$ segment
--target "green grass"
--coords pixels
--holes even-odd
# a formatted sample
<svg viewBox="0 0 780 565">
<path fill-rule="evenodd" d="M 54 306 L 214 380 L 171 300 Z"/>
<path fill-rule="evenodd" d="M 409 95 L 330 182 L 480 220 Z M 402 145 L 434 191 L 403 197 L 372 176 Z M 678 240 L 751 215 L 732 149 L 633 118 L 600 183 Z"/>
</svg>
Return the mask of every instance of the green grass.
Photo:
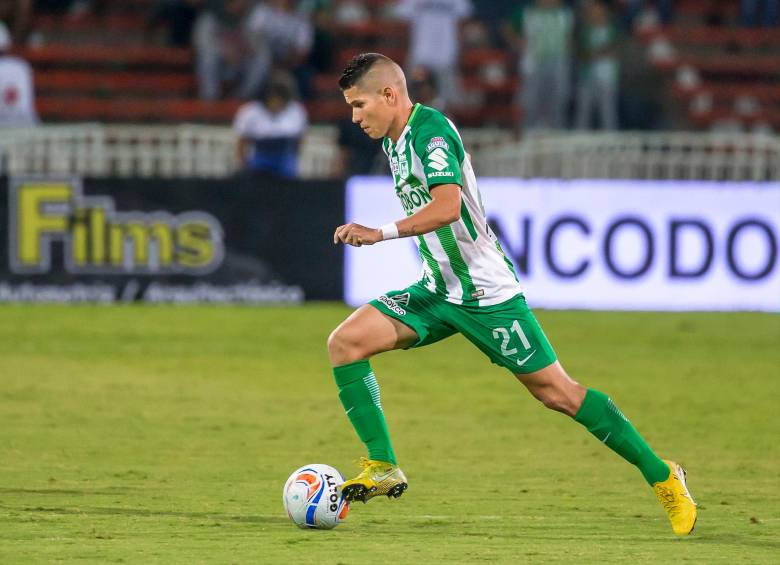
<svg viewBox="0 0 780 565">
<path fill-rule="evenodd" d="M 780 552 L 780 473 L 778 409 L 780 394 L 780 316 L 753 314 L 688 314 L 537 312 L 568 371 L 581 382 L 607 392 L 662 456 L 677 458 L 689 468 L 689 485 L 701 506 L 696 534 L 677 540 L 642 476 L 569 419 L 544 409 L 508 373 L 493 366 L 459 336 L 422 350 L 385 354 L 374 360 L 395 447 L 411 485 L 403 498 L 353 505 L 347 520 L 334 531 L 302 531 L 290 524 L 281 506 L 281 489 L 288 475 L 301 464 L 323 461 L 352 474 L 352 461 L 364 453 L 338 402 L 325 351 L 326 336 L 349 311 L 343 306 L 315 305 L 303 308 L 129 307 L 7 306 L 0 308 L 0 563 L 75 561 L 107 563 L 461 563 L 492 562 L 776 563 Z"/>
</svg>

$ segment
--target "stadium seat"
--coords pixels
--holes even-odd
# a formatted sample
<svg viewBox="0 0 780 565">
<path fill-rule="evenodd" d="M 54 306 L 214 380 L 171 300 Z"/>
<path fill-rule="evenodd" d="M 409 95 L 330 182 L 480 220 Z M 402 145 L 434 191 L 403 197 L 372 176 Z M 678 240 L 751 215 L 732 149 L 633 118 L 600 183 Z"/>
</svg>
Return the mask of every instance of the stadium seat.
<svg viewBox="0 0 780 565">
<path fill-rule="evenodd" d="M 141 66 L 157 68 L 175 68 L 191 70 L 192 66 L 192 52 L 188 49 L 154 46 L 134 46 L 128 47 L 105 45 L 88 45 L 51 44 L 38 47 L 27 48 L 16 50 L 17 54 L 35 66 L 53 66 L 80 67 L 109 66 L 114 68 L 132 66 Z"/>
<path fill-rule="evenodd" d="M 141 93 L 149 95 L 168 97 L 175 96 L 192 96 L 195 90 L 195 79 L 192 73 L 172 72 L 139 73 L 126 71 L 109 73 L 98 71 L 72 70 L 53 70 L 38 74 L 35 80 L 37 90 L 45 92 L 76 93 L 85 94 L 101 93 L 115 95 L 123 95 L 129 93 Z"/>
</svg>

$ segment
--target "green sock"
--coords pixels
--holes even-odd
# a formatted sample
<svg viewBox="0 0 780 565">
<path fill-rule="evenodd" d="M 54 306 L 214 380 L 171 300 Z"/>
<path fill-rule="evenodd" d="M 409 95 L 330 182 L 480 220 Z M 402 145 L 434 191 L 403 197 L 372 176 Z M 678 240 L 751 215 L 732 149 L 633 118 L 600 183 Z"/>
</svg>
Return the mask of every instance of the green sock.
<svg viewBox="0 0 780 565">
<path fill-rule="evenodd" d="M 593 389 L 588 389 L 585 397 L 574 419 L 583 425 L 598 439 L 629 462 L 637 466 L 646 480 L 650 485 L 667 479 L 670 471 L 668 466 L 657 456 L 632 425 L 607 395 Z"/>
<path fill-rule="evenodd" d="M 332 368 L 339 391 L 339 397 L 350 420 L 360 439 L 367 447 L 370 459 L 384 461 L 396 464 L 396 461 L 380 401 L 379 387 L 368 360 L 362 360 Z"/>
</svg>

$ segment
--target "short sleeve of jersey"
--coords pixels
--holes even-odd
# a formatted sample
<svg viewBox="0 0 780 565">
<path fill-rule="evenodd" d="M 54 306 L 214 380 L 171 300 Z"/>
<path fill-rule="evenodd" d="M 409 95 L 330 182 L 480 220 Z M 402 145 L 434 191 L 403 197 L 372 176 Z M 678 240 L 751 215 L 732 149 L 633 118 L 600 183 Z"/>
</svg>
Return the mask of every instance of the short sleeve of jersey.
<svg viewBox="0 0 780 565">
<path fill-rule="evenodd" d="M 464 158 L 464 149 L 459 135 L 443 116 L 437 117 L 426 122 L 416 133 L 414 144 L 415 153 L 419 156 L 422 162 L 425 178 L 429 188 L 441 184 L 456 184 L 462 186 L 461 169 L 461 164 Z"/>
</svg>

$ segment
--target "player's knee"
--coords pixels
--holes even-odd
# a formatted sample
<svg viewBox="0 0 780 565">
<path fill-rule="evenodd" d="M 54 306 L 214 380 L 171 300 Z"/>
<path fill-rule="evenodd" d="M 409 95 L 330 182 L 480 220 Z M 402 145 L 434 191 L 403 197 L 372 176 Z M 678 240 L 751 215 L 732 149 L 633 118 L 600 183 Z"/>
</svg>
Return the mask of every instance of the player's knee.
<svg viewBox="0 0 780 565">
<path fill-rule="evenodd" d="M 332 363 L 336 366 L 346 364 L 366 358 L 365 352 L 361 346 L 359 335 L 347 326 L 342 325 L 335 329 L 330 335 L 327 343 L 329 355 Z"/>
</svg>

